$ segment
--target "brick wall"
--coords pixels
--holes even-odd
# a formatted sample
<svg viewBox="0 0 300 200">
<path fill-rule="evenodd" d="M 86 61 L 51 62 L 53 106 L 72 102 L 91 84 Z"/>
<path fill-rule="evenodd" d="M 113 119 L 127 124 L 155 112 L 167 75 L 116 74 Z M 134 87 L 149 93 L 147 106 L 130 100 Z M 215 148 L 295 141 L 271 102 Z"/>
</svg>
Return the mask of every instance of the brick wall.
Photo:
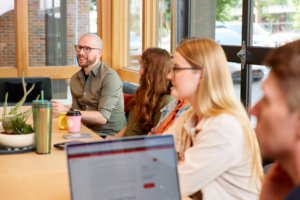
<svg viewBox="0 0 300 200">
<path fill-rule="evenodd" d="M 15 66 L 15 48 L 14 43 L 15 45 L 14 38 L 14 10 L 12 10 L 0 16 L 0 67 L 7 66 Z"/>
<path fill-rule="evenodd" d="M 68 65 L 72 65 L 75 63 L 73 63 L 75 52 L 74 45 L 78 43 L 78 41 L 75 41 L 75 0 L 68 0 L 67 3 L 67 45 Z M 87 33 L 89 33 L 89 19 L 90 5 L 90 1 L 88 0 L 78 0 L 78 15 L 77 13 L 78 21 L 77 25 L 78 27 L 78 33 L 77 31 L 78 36 L 78 40 L 79 40 L 81 36 Z"/>
<path fill-rule="evenodd" d="M 46 49 L 45 32 L 46 34 L 45 25 L 46 27 L 45 20 L 45 11 L 39 9 L 39 0 L 29 0 L 28 3 L 28 34 L 29 62 L 29 66 L 45 66 L 46 64 Z"/>
<path fill-rule="evenodd" d="M 29 66 L 46 66 L 46 50 L 47 46 L 46 41 L 46 13 L 44 9 L 40 9 L 40 0 L 28 0 L 28 24 L 29 28 L 28 32 L 29 52 Z M 11 12 L 6 13 L 0 17 L 0 66 L 15 66 L 14 45 L 14 11 L 9 11 Z M 74 46 L 77 42 L 75 40 L 75 0 L 67 0 L 67 41 L 63 43 L 67 46 L 67 65 L 73 65 L 74 57 L 75 53 Z M 84 34 L 89 32 L 89 23 L 90 1 L 86 0 L 78 0 L 78 39 Z"/>
</svg>

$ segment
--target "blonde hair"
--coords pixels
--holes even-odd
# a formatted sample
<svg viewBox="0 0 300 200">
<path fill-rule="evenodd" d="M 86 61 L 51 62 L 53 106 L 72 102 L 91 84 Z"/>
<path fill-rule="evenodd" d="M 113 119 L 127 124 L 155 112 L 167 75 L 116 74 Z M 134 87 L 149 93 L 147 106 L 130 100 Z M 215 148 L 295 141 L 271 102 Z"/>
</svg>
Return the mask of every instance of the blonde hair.
<svg viewBox="0 0 300 200">
<path fill-rule="evenodd" d="M 262 166 L 262 160 L 258 143 L 254 130 L 251 126 L 248 116 L 244 107 L 236 97 L 234 91 L 233 83 L 229 69 L 227 64 L 227 60 L 224 52 L 221 46 L 211 39 L 201 38 L 195 38 L 185 42 L 177 47 L 176 51 L 188 61 L 193 68 L 198 68 L 202 69 L 202 78 L 197 97 L 198 99 L 198 106 L 202 114 L 207 117 L 211 117 L 226 113 L 233 115 L 239 122 L 243 130 L 245 147 L 244 152 L 246 160 L 250 156 L 252 163 L 252 175 L 256 176 L 255 180 L 258 178 L 261 184 L 264 178 Z"/>
</svg>

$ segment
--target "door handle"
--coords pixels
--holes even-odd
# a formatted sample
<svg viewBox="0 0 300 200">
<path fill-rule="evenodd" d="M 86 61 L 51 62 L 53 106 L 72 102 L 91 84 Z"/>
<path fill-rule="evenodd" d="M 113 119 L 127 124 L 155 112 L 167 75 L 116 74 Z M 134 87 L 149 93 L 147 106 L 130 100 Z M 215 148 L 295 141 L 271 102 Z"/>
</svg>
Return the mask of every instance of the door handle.
<svg viewBox="0 0 300 200">
<path fill-rule="evenodd" d="M 247 54 L 245 41 L 243 41 L 242 44 L 242 48 L 237 54 L 237 56 L 241 59 L 242 69 L 244 68 L 246 60 L 246 56 Z"/>
</svg>

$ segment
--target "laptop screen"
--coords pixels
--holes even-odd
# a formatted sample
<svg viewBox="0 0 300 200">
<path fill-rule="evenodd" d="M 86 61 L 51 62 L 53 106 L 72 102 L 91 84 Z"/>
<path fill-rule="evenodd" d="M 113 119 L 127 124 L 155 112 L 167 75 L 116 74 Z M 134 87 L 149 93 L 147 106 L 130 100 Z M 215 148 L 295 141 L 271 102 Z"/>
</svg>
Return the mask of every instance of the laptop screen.
<svg viewBox="0 0 300 200">
<path fill-rule="evenodd" d="M 108 140 L 99 142 L 87 143 L 71 144 L 66 147 L 68 162 L 71 191 L 72 199 L 77 200 L 81 199 L 90 200 L 94 199 L 109 200 L 149 200 L 158 199 L 163 200 L 165 199 L 180 200 L 180 196 L 177 172 L 177 165 L 176 154 L 174 148 L 173 137 L 170 135 L 166 136 L 136 137 L 131 137 L 114 140 Z"/>
</svg>

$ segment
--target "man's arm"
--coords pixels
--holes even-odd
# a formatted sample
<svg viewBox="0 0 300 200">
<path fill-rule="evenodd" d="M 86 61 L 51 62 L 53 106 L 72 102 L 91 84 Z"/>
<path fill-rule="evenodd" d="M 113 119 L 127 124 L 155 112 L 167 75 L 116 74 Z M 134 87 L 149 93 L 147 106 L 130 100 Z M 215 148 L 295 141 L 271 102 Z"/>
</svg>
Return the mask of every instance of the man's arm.
<svg viewBox="0 0 300 200">
<path fill-rule="evenodd" d="M 119 133 L 113 136 L 107 136 L 106 139 L 111 139 L 123 137 L 126 131 L 127 127 L 126 125 Z"/>
<path fill-rule="evenodd" d="M 108 73 L 104 78 L 103 76 L 103 80 L 100 97 L 98 104 L 98 110 L 101 115 L 108 120 L 110 119 L 112 112 L 115 108 L 117 106 L 118 102 L 123 96 L 121 98 L 120 95 L 122 95 L 122 82 L 120 78 L 116 72 L 112 73 Z M 124 110 L 124 107 L 121 109 Z"/>
<path fill-rule="evenodd" d="M 108 121 L 107 120 L 102 114 L 97 111 L 84 111 L 76 109 L 73 110 L 80 111 L 82 115 L 81 117 L 81 121 L 86 123 L 97 124 L 104 124 Z M 58 116 L 58 113 L 61 112 L 66 112 L 70 110 L 70 108 L 66 106 L 63 105 L 63 104 L 56 100 L 51 100 L 53 103 L 53 116 Z"/>
<path fill-rule="evenodd" d="M 102 114 L 97 111 L 85 111 L 77 110 L 80 111 L 82 115 L 81 117 L 81 121 L 86 123 L 95 124 L 99 124 L 103 125 L 108 121 Z M 74 110 L 76 110 L 75 108 Z"/>
</svg>

